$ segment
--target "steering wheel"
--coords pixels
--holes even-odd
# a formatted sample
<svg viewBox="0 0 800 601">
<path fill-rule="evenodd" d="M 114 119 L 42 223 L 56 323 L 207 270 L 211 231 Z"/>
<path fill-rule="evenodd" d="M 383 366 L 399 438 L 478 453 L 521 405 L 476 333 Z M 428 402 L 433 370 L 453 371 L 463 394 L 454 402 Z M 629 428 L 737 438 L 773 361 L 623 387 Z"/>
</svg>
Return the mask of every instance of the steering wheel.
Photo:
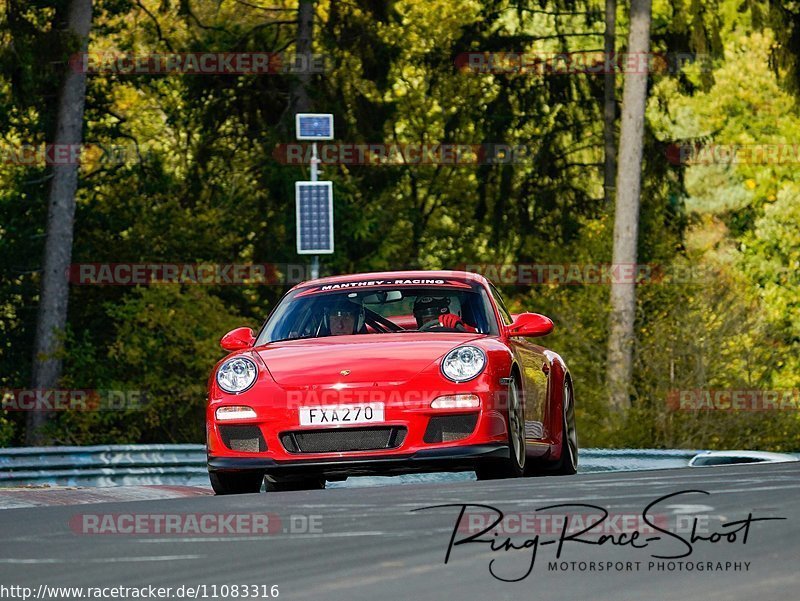
<svg viewBox="0 0 800 601">
<path fill-rule="evenodd" d="M 438 321 L 433 321 L 429 322 L 418 328 L 418 331 L 429 331 L 437 328 L 442 329 L 446 329 Z"/>
<path fill-rule="evenodd" d="M 437 328 L 439 329 L 448 331 L 465 332 L 467 331 L 463 324 L 463 322 L 459 321 L 456 323 L 456 327 L 452 328 L 447 327 L 442 324 L 437 320 L 428 323 L 419 328 L 418 331 L 430 331 Z"/>
<path fill-rule="evenodd" d="M 388 319 L 373 311 L 366 309 L 366 314 L 368 321 L 373 327 L 377 325 L 383 328 L 387 332 L 396 332 L 403 331 L 403 328 Z"/>
</svg>

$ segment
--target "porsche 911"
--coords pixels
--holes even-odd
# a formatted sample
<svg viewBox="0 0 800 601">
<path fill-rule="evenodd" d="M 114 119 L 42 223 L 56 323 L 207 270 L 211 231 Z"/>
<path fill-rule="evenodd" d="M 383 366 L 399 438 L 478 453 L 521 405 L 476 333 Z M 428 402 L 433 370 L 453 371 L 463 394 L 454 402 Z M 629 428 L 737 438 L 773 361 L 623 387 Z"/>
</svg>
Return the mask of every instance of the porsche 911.
<svg viewBox="0 0 800 601">
<path fill-rule="evenodd" d="M 533 341 L 550 333 L 555 325 L 548 317 L 535 313 L 510 314 L 498 290 L 482 275 L 456 271 L 408 271 L 337 276 L 308 281 L 294 287 L 279 302 L 258 332 L 239 327 L 222 337 L 221 347 L 230 353 L 215 366 L 208 382 L 207 429 L 208 470 L 216 494 L 258 493 L 264 484 L 267 491 L 324 488 L 327 481 L 340 481 L 352 476 L 451 471 L 474 471 L 480 480 L 577 472 L 578 450 L 572 377 L 560 355 Z"/>
</svg>

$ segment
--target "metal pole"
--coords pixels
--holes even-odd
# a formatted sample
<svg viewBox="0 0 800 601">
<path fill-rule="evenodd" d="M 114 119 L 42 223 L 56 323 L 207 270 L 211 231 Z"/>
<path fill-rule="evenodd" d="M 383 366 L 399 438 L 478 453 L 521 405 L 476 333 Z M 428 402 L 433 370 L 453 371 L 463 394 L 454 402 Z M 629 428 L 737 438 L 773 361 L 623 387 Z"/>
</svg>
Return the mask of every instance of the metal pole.
<svg viewBox="0 0 800 601">
<path fill-rule="evenodd" d="M 317 142 L 312 142 L 312 154 L 310 172 L 310 177 L 312 182 L 316 182 L 318 179 L 318 166 L 319 162 L 317 150 Z M 319 278 L 319 255 L 314 255 L 312 259 L 311 268 L 311 279 L 315 279 Z"/>
<path fill-rule="evenodd" d="M 311 181 L 314 182 L 318 181 L 318 166 L 319 162 L 318 155 L 317 143 L 313 141 L 312 146 L 311 171 L 310 174 Z"/>
</svg>

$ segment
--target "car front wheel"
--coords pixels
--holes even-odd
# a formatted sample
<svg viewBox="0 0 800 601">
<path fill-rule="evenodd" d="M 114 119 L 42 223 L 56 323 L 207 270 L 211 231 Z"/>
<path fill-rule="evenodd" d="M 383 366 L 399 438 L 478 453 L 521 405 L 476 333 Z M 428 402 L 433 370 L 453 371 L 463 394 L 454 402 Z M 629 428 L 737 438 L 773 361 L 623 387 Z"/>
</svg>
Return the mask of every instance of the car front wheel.
<svg viewBox="0 0 800 601">
<path fill-rule="evenodd" d="M 512 376 L 507 395 L 508 401 L 508 412 L 507 417 L 509 445 L 509 457 L 499 460 L 494 460 L 476 465 L 476 475 L 479 480 L 488 480 L 520 477 L 524 475 L 527 461 L 526 452 L 524 416 L 524 410 L 521 393 L 515 377 Z"/>
</svg>

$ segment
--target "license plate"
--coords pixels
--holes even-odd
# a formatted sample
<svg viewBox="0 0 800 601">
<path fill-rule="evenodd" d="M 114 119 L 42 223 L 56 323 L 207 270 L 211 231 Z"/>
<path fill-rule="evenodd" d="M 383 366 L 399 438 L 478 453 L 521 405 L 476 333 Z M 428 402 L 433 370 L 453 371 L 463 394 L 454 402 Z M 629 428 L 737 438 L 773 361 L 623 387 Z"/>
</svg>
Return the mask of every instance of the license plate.
<svg viewBox="0 0 800 601">
<path fill-rule="evenodd" d="M 375 423 L 384 421 L 384 403 L 373 403 L 371 404 L 318 406 L 312 407 L 302 407 L 299 411 L 300 425 L 304 426 L 319 425 L 330 425 Z"/>
</svg>

